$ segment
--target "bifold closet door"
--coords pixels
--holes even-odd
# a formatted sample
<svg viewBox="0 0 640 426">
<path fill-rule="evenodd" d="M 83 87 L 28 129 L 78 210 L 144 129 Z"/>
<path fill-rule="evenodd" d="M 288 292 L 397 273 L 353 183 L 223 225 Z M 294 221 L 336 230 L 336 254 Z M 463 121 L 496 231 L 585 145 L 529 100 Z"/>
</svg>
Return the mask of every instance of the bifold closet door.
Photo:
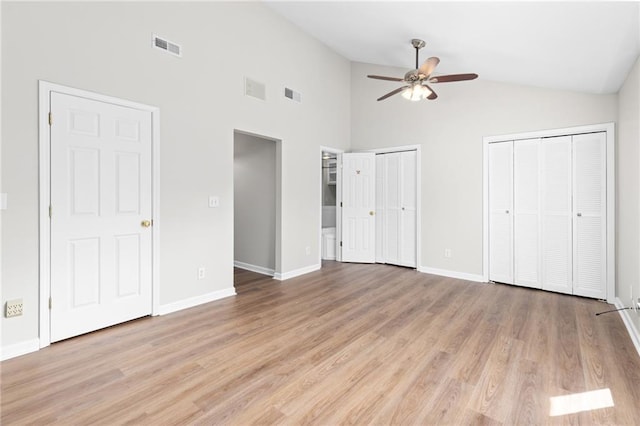
<svg viewBox="0 0 640 426">
<path fill-rule="evenodd" d="M 541 251 L 542 289 L 551 291 L 569 294 L 573 293 L 572 273 L 572 136 L 562 136 L 542 139 L 541 148 Z"/>
<path fill-rule="evenodd" d="M 401 252 L 399 265 L 416 268 L 417 264 L 417 201 L 417 151 L 400 152 L 401 174 L 401 192 L 402 194 L 400 216 L 401 214 L 400 228 Z"/>
<path fill-rule="evenodd" d="M 513 202 L 513 141 L 506 142 L 492 143 L 488 145 L 489 179 L 488 191 L 489 205 L 489 280 L 497 282 L 513 284 L 513 266 L 514 262 L 513 251 L 513 222 L 512 218 Z"/>
<path fill-rule="evenodd" d="M 514 219 L 514 284 L 534 288 L 541 288 L 540 271 L 540 258 L 539 254 L 540 242 L 539 210 L 540 198 L 539 178 L 540 160 L 540 139 L 516 140 L 513 145 L 514 201 L 513 215 Z"/>
<path fill-rule="evenodd" d="M 384 195 L 383 206 L 384 214 L 383 237 L 383 245 L 384 263 L 392 264 L 401 265 L 401 253 L 402 245 L 400 228 L 402 219 L 401 215 L 402 199 L 402 185 L 401 162 L 400 153 L 390 153 L 377 156 L 383 158 L 385 165 L 384 184 Z"/>
<path fill-rule="evenodd" d="M 385 263 L 384 244 L 385 237 L 384 234 L 384 225 L 386 217 L 386 212 L 384 206 L 384 201 L 385 187 L 384 189 L 386 170 L 386 162 L 383 155 L 376 155 L 376 207 L 375 224 L 376 228 L 375 257 L 376 263 Z"/>
<path fill-rule="evenodd" d="M 417 190 L 416 186 L 417 160 L 416 151 L 392 153 L 376 155 L 376 210 L 377 214 L 376 221 L 377 238 L 376 243 L 376 262 L 416 268 L 417 263 L 416 250 L 416 238 L 417 221 L 416 208 Z"/>
<path fill-rule="evenodd" d="M 606 161 L 606 133 L 592 133 L 573 136 L 573 225 L 574 231 L 573 252 L 574 256 L 573 267 L 573 294 L 595 298 L 606 299 Z"/>
</svg>

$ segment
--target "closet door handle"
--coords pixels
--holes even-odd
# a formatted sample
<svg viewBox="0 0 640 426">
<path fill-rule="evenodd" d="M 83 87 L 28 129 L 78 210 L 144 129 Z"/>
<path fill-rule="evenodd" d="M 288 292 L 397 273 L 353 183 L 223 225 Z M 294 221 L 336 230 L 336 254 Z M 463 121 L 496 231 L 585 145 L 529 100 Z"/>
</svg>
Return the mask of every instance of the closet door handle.
<svg viewBox="0 0 640 426">
<path fill-rule="evenodd" d="M 582 216 L 582 213 L 577 213 L 577 216 L 580 217 Z"/>
<path fill-rule="evenodd" d="M 506 210 L 505 213 L 508 214 L 509 214 L 509 210 Z"/>
</svg>

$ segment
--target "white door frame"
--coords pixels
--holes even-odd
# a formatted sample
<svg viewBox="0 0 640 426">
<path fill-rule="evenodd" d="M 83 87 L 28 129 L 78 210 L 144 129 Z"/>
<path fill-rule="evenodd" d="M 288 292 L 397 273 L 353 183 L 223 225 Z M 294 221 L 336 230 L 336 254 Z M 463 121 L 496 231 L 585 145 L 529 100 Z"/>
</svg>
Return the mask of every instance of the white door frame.
<svg viewBox="0 0 640 426">
<path fill-rule="evenodd" d="M 258 132 L 242 130 L 234 127 L 232 140 L 235 145 L 235 134 L 241 134 L 276 143 L 275 144 L 275 172 L 276 176 L 275 195 L 275 244 L 274 248 L 275 258 L 274 273 L 264 270 L 260 271 L 256 269 L 248 269 L 254 272 L 268 275 L 272 275 L 275 280 L 284 280 L 282 270 L 282 143 L 282 139 L 270 136 L 266 136 Z M 236 202 L 234 197 L 233 204 L 233 214 L 235 219 Z M 236 267 L 235 259 L 232 267 Z M 235 230 L 234 232 L 234 245 L 235 243 Z M 235 160 L 232 159 L 235 168 Z"/>
<path fill-rule="evenodd" d="M 159 250 L 160 222 L 159 218 L 160 170 L 160 155 L 159 151 L 160 143 L 160 113 L 159 108 L 92 92 L 68 87 L 45 81 L 39 80 L 39 232 L 39 342 L 40 348 L 50 345 L 50 312 L 49 305 L 51 276 L 50 253 L 50 237 L 51 227 L 49 215 L 50 191 L 50 157 L 50 127 L 49 123 L 50 95 L 53 92 L 74 96 L 140 110 L 150 112 L 152 117 L 152 223 L 152 315 L 159 315 L 159 275 L 160 261 Z"/>
<path fill-rule="evenodd" d="M 339 244 L 341 232 L 341 214 L 339 214 L 338 204 L 341 197 L 341 164 L 336 164 L 336 235 L 335 243 L 336 245 L 336 261 L 341 261 L 341 248 Z M 320 164 L 319 183 L 318 187 L 322 188 L 323 180 L 322 165 L 323 167 L 322 153 L 326 152 L 338 155 L 344 153 L 344 150 L 325 146 L 320 146 Z M 318 265 L 322 266 L 322 208 L 323 206 L 322 191 L 321 189 L 319 208 L 320 214 L 320 222 L 318 232 L 319 237 L 318 252 Z"/>
<path fill-rule="evenodd" d="M 615 127 L 614 122 L 565 128 L 504 135 L 483 137 L 483 281 L 488 282 L 489 257 L 488 252 L 489 245 L 488 236 L 488 153 L 488 147 L 489 143 L 526 139 L 541 138 L 599 132 L 606 132 L 606 157 L 607 201 L 606 209 L 607 213 L 607 261 L 606 265 L 607 289 L 607 303 L 615 303 L 615 180 Z"/>
</svg>

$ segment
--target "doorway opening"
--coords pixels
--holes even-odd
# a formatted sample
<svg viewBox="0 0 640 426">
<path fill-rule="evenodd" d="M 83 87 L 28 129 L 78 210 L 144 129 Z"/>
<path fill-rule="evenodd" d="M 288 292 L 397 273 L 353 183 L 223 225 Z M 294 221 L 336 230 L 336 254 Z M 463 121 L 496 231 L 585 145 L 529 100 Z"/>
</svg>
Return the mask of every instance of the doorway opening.
<svg viewBox="0 0 640 426">
<path fill-rule="evenodd" d="M 320 250 L 320 262 L 340 260 L 340 249 L 339 245 L 340 223 L 338 216 L 338 208 L 340 195 L 339 180 L 339 176 L 338 157 L 342 150 L 326 147 L 321 147 L 321 204 Z"/>
<path fill-rule="evenodd" d="M 281 141 L 276 139 L 236 130 L 234 134 L 234 267 L 270 276 L 278 276 L 280 272 L 280 255 L 281 233 L 280 227 L 281 213 Z"/>
</svg>

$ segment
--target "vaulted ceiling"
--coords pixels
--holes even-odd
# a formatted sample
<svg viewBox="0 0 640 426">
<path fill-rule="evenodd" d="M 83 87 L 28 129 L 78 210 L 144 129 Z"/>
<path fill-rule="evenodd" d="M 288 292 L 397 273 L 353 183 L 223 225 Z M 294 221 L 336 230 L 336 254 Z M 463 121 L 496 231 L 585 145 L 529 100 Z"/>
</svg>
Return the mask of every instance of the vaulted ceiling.
<svg viewBox="0 0 640 426">
<path fill-rule="evenodd" d="M 420 53 L 421 62 L 429 56 L 437 56 L 442 60 L 435 74 L 476 72 L 481 79 L 592 93 L 614 93 L 618 91 L 640 52 L 640 2 L 468 2 L 292 1 L 288 2 L 265 0 L 269 7 L 349 60 L 412 69 L 415 59 L 410 39 L 419 38 L 427 41 Z"/>
</svg>

